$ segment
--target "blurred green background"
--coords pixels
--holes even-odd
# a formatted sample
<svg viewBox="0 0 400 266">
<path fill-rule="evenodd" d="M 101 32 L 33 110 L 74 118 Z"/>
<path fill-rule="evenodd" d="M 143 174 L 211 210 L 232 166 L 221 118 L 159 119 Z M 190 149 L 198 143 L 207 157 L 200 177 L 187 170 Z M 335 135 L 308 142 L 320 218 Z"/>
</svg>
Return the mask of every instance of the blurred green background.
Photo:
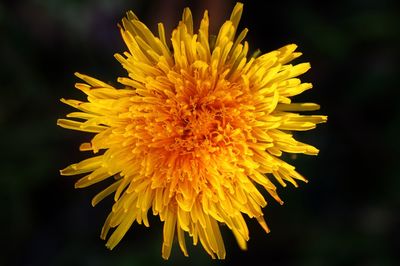
<svg viewBox="0 0 400 266">
<path fill-rule="evenodd" d="M 209 8 L 213 32 L 228 18 L 235 1 L 131 0 L 97 1 L 61 0 L 26 1 L 1 1 L 0 6 L 0 84 L 1 194 L 1 234 L 0 265 L 242 265 L 250 262 L 255 265 L 400 265 L 398 245 L 400 218 L 399 213 L 400 197 L 399 142 L 400 114 L 398 77 L 400 9 L 399 1 L 380 0 L 320 1 L 246 1 L 240 28 L 248 27 L 250 47 L 267 52 L 289 43 L 296 43 L 304 54 L 298 62 L 309 61 L 313 67 L 302 79 L 313 83 L 315 88 L 294 99 L 298 101 L 313 101 L 322 104 L 320 113 L 329 115 L 329 122 L 310 132 L 298 134 L 298 138 L 317 146 L 321 151 L 318 157 L 300 156 L 291 162 L 311 181 L 297 188 L 278 188 L 285 205 L 281 207 L 269 197 L 269 204 L 265 209 L 265 215 L 272 232 L 267 236 L 254 220 L 249 222 L 251 238 L 246 252 L 241 251 L 228 230 L 222 226 L 227 252 L 226 261 L 212 261 L 200 246 L 189 246 L 190 257 L 185 259 L 175 244 L 170 260 L 165 262 L 161 258 L 162 227 L 157 217 L 152 217 L 150 228 L 134 225 L 117 248 L 110 253 L 99 238 L 100 230 L 112 203 L 110 198 L 93 209 L 89 201 L 103 185 L 98 185 L 82 190 L 74 190 L 73 185 L 77 177 L 60 177 L 57 170 L 86 157 L 77 150 L 80 143 L 88 140 L 90 135 L 57 128 L 56 120 L 72 110 L 58 101 L 61 97 L 85 99 L 73 86 L 77 79 L 72 75 L 76 70 L 110 82 L 116 82 L 116 77 L 126 74 L 113 57 L 114 53 L 126 50 L 116 25 L 130 8 L 154 31 L 158 21 L 164 21 L 168 30 L 176 26 L 184 6 L 191 6 L 197 26 L 204 8 Z"/>
</svg>

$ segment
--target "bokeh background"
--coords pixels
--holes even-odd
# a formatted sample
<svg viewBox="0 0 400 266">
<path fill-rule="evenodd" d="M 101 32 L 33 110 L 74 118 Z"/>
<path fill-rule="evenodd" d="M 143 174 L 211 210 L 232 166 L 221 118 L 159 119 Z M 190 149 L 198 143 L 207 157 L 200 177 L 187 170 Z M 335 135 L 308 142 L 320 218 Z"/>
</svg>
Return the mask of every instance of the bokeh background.
<svg viewBox="0 0 400 266">
<path fill-rule="evenodd" d="M 164 21 L 168 30 L 175 27 L 185 5 L 192 8 L 197 26 L 204 8 L 209 9 L 214 33 L 229 15 L 235 1 L 131 0 L 37 0 L 0 2 L 0 127 L 0 166 L 1 234 L 0 265 L 242 265 L 248 262 L 257 265 L 399 265 L 400 183 L 399 157 L 400 153 L 399 61 L 400 6 L 398 1 L 381 0 L 317 1 L 246 1 L 241 26 L 250 28 L 247 40 L 252 48 L 266 52 L 290 43 L 296 43 L 304 54 L 300 61 L 310 61 L 313 67 L 302 79 L 314 83 L 314 89 L 295 99 L 318 102 L 322 107 L 320 113 L 329 115 L 329 122 L 298 137 L 319 147 L 321 151 L 318 157 L 300 156 L 292 162 L 311 181 L 297 188 L 278 189 L 286 204 L 282 207 L 270 198 L 265 215 L 272 232 L 267 236 L 254 220 L 249 222 L 251 238 L 246 252 L 241 251 L 228 230 L 223 228 L 227 253 L 226 261 L 212 261 L 202 248 L 189 245 L 190 257 L 186 259 L 175 245 L 169 262 L 160 259 L 162 228 L 158 218 L 152 217 L 150 228 L 135 225 L 116 249 L 110 252 L 99 238 L 100 230 L 112 203 L 110 198 L 93 209 L 89 202 L 102 185 L 78 191 L 73 188 L 76 177 L 61 177 L 57 170 L 86 157 L 78 152 L 79 143 L 89 140 L 90 135 L 57 128 L 56 119 L 73 110 L 59 102 L 61 97 L 85 99 L 73 86 L 77 80 L 72 73 L 79 71 L 113 83 L 125 73 L 112 54 L 126 50 L 116 25 L 130 8 L 154 31 L 158 21 Z"/>
</svg>

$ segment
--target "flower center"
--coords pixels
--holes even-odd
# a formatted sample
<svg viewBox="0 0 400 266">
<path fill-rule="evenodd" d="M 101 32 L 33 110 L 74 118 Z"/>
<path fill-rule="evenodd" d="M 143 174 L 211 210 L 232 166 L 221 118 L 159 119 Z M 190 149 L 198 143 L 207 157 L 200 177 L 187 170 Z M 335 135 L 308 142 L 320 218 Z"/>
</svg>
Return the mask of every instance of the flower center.
<svg viewBox="0 0 400 266">
<path fill-rule="evenodd" d="M 175 118 L 177 126 L 175 142 L 172 146 L 175 148 L 179 148 L 183 153 L 192 152 L 196 149 L 202 147 L 217 147 L 219 141 L 223 139 L 223 129 L 226 125 L 225 116 L 224 111 L 219 108 L 215 103 L 204 103 L 198 102 L 187 105 L 181 106 L 180 116 Z"/>
</svg>

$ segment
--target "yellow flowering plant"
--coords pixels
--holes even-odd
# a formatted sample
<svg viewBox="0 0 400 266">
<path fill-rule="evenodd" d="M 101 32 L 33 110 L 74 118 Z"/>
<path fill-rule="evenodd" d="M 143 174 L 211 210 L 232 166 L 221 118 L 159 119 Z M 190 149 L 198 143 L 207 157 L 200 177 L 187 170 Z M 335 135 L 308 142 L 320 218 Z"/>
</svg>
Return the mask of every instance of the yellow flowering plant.
<svg viewBox="0 0 400 266">
<path fill-rule="evenodd" d="M 118 244 L 134 222 L 149 226 L 148 215 L 149 210 L 163 222 L 162 257 L 168 260 L 175 235 L 184 255 L 188 255 L 184 236 L 189 234 L 195 246 L 199 241 L 207 253 L 213 258 L 224 259 L 226 254 L 219 226 L 223 223 L 231 230 L 241 248 L 246 249 L 249 233 L 244 216 L 256 219 L 265 231 L 269 231 L 261 210 L 268 203 L 259 188 L 265 189 L 277 202 L 282 203 L 273 180 L 286 187 L 286 181 L 297 187 L 296 180 L 307 181 L 292 166 L 280 158 L 283 152 L 317 155 L 318 149 L 310 145 L 297 141 L 291 131 L 306 131 L 327 120 L 325 115 L 302 115 L 297 112 L 318 110 L 320 106 L 314 103 L 293 103 L 290 98 L 312 88 L 311 83 L 302 83 L 298 76 L 310 69 L 310 63 L 288 64 L 301 55 L 294 44 L 257 56 L 248 56 L 249 46 L 244 40 L 248 30 L 237 31 L 243 8 L 242 3 L 237 3 L 229 19 L 222 25 L 214 41 L 210 42 L 208 14 L 205 10 L 198 32 L 194 32 L 191 10 L 184 9 L 182 19 L 172 34 L 171 43 L 167 39 L 163 24 L 158 23 L 158 36 L 154 35 L 137 17 L 133 12 L 128 12 L 120 27 L 122 37 L 129 51 L 114 55 L 127 72 L 128 76 L 118 78 L 120 89 L 83 74 L 75 73 L 85 83 L 77 83 L 75 87 L 87 95 L 87 102 L 63 98 L 62 102 L 78 110 L 67 115 L 67 119 L 58 119 L 57 124 L 62 127 L 92 133 L 91 141 L 80 145 L 80 150 L 92 152 L 94 156 L 60 170 L 62 175 L 86 174 L 76 182 L 75 188 L 83 188 L 110 178 L 114 181 L 92 199 L 93 206 L 113 193 L 114 203 L 101 232 L 101 239 L 108 239 L 106 246 L 112 249 Z M 109 230 L 114 230 L 108 238 Z"/>
</svg>

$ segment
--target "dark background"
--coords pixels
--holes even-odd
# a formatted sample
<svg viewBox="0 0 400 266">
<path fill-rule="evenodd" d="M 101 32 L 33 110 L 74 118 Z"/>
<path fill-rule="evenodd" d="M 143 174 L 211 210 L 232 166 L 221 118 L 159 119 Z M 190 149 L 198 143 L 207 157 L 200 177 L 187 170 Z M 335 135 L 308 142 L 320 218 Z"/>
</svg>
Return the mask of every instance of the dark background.
<svg viewBox="0 0 400 266">
<path fill-rule="evenodd" d="M 304 54 L 297 62 L 310 61 L 313 67 L 302 79 L 313 83 L 315 88 L 294 99 L 318 102 L 323 107 L 319 113 L 329 115 L 329 121 L 312 131 L 297 135 L 300 139 L 317 146 L 321 151 L 318 157 L 300 156 L 292 162 L 311 181 L 297 188 L 278 188 L 285 205 L 281 207 L 269 197 L 269 205 L 263 210 L 272 232 L 267 236 L 253 220 L 248 221 L 251 238 L 246 252 L 240 251 L 229 231 L 222 226 L 228 255 L 226 261 L 212 261 L 200 246 L 194 247 L 187 241 L 190 257 L 185 259 L 175 244 L 170 260 L 164 263 L 161 258 L 162 227 L 157 217 L 152 218 L 150 228 L 134 225 L 114 251 L 107 250 L 98 235 L 112 203 L 110 198 L 93 209 L 89 200 L 104 186 L 98 185 L 82 190 L 74 190 L 73 185 L 77 177 L 60 177 L 58 170 L 87 156 L 77 150 L 81 142 L 89 140 L 90 134 L 61 129 L 56 126 L 56 120 L 73 110 L 58 102 L 61 97 L 84 99 L 82 94 L 73 88 L 76 79 L 72 73 L 79 71 L 109 82 L 116 82 L 116 77 L 126 75 L 112 54 L 126 50 L 116 25 L 130 8 L 154 31 L 158 21 L 165 21 L 168 31 L 176 26 L 184 6 L 191 6 L 197 26 L 204 8 L 209 8 L 213 33 L 229 15 L 234 5 L 233 1 L 138 1 L 128 0 L 106 1 L 31 0 L 0 3 L 0 78 L 0 138 L 1 142 L 0 164 L 1 234 L 0 265 L 241 265 L 248 263 L 265 265 L 400 265 L 398 243 L 400 235 L 398 210 L 400 201 L 399 140 L 400 115 L 398 70 L 400 25 L 398 1 L 373 0 L 329 1 L 273 1 L 246 1 L 240 28 L 250 28 L 248 39 L 251 48 L 267 52 L 289 43 L 296 43 Z"/>
</svg>

